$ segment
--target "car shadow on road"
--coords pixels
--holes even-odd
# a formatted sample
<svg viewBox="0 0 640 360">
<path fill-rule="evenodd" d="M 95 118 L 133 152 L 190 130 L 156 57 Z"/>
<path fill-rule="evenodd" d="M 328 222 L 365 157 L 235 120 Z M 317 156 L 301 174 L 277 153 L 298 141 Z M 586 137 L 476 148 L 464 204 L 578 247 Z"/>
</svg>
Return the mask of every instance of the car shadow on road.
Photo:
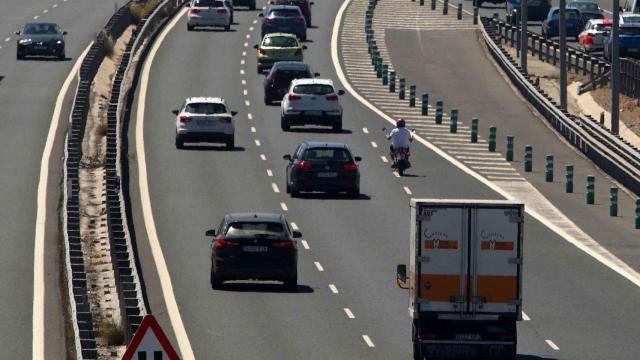
<svg viewBox="0 0 640 360">
<path fill-rule="evenodd" d="M 370 196 L 361 193 L 358 197 L 355 197 L 347 194 L 327 193 L 323 193 L 314 192 L 310 193 L 301 193 L 296 196 L 297 198 L 304 199 L 328 200 L 371 200 Z"/>
<path fill-rule="evenodd" d="M 5 77 L 0 75 L 0 83 Z"/>
<path fill-rule="evenodd" d="M 340 131 L 334 131 L 333 129 L 329 128 L 319 128 L 315 127 L 313 128 L 306 127 L 304 128 L 291 128 L 288 130 L 289 132 L 304 133 L 315 133 L 336 134 L 352 134 L 352 131 L 348 129 L 343 129 Z"/>
<path fill-rule="evenodd" d="M 189 31 L 198 32 L 236 32 L 237 30 L 233 28 L 229 29 L 231 30 L 226 30 L 223 28 L 195 28 Z"/>
<path fill-rule="evenodd" d="M 246 292 L 276 293 L 312 293 L 315 291 L 310 286 L 298 284 L 297 288 L 295 290 L 287 289 L 282 285 L 278 283 L 259 283 L 237 282 L 233 282 L 231 283 L 226 283 L 219 289 L 223 291 Z"/>
<path fill-rule="evenodd" d="M 516 360 L 558 360 L 558 358 L 556 357 L 543 356 L 531 355 L 520 355 L 520 354 L 516 356 Z"/>
<path fill-rule="evenodd" d="M 184 145 L 184 146 L 183 150 L 200 151 L 208 151 L 231 152 L 242 152 L 246 150 L 244 147 L 238 146 L 235 147 L 231 149 L 228 148 L 224 145 L 217 146 L 213 145 Z"/>
<path fill-rule="evenodd" d="M 401 176 L 403 177 L 412 178 L 426 178 L 427 176 L 425 175 L 405 173 Z"/>
<path fill-rule="evenodd" d="M 62 58 L 64 59 L 42 56 L 29 56 L 19 60 L 20 61 L 41 61 L 39 62 L 52 61 L 57 62 L 70 61 L 73 59 L 69 57 Z"/>
</svg>

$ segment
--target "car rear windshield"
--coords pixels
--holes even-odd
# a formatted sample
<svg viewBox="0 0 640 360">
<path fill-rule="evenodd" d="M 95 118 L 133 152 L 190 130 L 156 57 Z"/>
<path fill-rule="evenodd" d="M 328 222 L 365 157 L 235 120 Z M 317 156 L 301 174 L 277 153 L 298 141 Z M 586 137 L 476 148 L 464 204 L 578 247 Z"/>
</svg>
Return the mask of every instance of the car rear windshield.
<svg viewBox="0 0 640 360">
<path fill-rule="evenodd" d="M 623 18 L 624 23 L 640 23 L 640 16 L 627 16 Z"/>
<path fill-rule="evenodd" d="M 566 19 L 579 19 L 580 17 L 580 15 L 578 11 L 574 9 L 566 9 L 565 13 Z M 560 19 L 559 18 L 559 10 L 556 10 L 553 15 L 553 19 L 556 20 Z"/>
<path fill-rule="evenodd" d="M 295 18 L 300 17 L 300 12 L 296 9 L 279 9 L 277 10 L 273 10 L 268 14 L 272 17 L 282 17 Z"/>
<path fill-rule="evenodd" d="M 193 6 L 196 7 L 224 7 L 224 3 L 223 1 L 213 0 L 195 0 Z"/>
<path fill-rule="evenodd" d="M 330 160 L 342 162 L 351 162 L 352 160 L 351 154 L 346 149 L 342 148 L 313 148 L 306 150 L 303 156 L 303 160 L 320 161 L 328 161 Z"/>
<path fill-rule="evenodd" d="M 334 93 L 334 89 L 331 85 L 321 84 L 306 84 L 304 85 L 298 85 L 294 87 L 293 92 L 297 94 L 310 95 L 324 95 Z"/>
<path fill-rule="evenodd" d="M 36 23 L 26 24 L 22 34 L 59 34 L 61 33 L 59 28 L 56 24 Z"/>
<path fill-rule="evenodd" d="M 278 70 L 274 75 L 276 83 L 281 84 L 290 84 L 291 81 L 295 79 L 311 78 L 311 74 L 305 70 Z"/>
<path fill-rule="evenodd" d="M 595 29 L 597 31 L 609 31 L 611 30 L 611 26 L 602 24 L 594 24 L 596 25 L 592 28 Z"/>
<path fill-rule="evenodd" d="M 620 34 L 623 35 L 640 35 L 640 27 L 621 27 L 620 30 Z"/>
<path fill-rule="evenodd" d="M 185 106 L 185 111 L 194 114 L 223 114 L 227 113 L 226 107 L 220 103 L 203 103 L 205 102 L 200 103 L 196 102 L 197 103 L 190 103 Z"/>
<path fill-rule="evenodd" d="M 263 42 L 263 46 L 284 47 L 297 47 L 299 46 L 298 42 L 295 38 L 291 37 L 279 36 L 274 36 L 272 37 L 267 37 Z"/>
<path fill-rule="evenodd" d="M 580 11 L 589 12 L 599 12 L 599 9 L 597 4 L 593 3 L 583 3 L 575 2 L 577 3 L 573 3 L 569 4 L 569 7 L 580 10 Z"/>
<path fill-rule="evenodd" d="M 278 222 L 259 222 L 235 222 L 230 224 L 225 235 L 226 238 L 239 237 L 243 237 L 259 235 L 278 236 L 284 235 L 284 228 L 282 224 Z"/>
</svg>

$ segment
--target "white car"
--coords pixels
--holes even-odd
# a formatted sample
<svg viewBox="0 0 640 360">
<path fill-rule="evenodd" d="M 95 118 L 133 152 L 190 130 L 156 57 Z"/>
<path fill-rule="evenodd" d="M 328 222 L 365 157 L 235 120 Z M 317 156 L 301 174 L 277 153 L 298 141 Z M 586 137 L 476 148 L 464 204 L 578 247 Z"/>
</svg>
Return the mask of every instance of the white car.
<svg viewBox="0 0 640 360">
<path fill-rule="evenodd" d="M 234 139 L 235 129 L 235 124 L 233 118 L 235 113 L 230 111 L 225 100 L 218 97 L 192 97 L 187 98 L 179 110 L 174 110 L 176 117 L 175 123 L 176 127 L 175 146 L 179 149 L 183 148 L 185 142 L 208 142 L 225 143 L 228 149 L 233 149 L 235 145 Z"/>
<path fill-rule="evenodd" d="M 281 103 L 281 128 L 285 131 L 289 131 L 291 125 L 302 125 L 309 124 L 331 126 L 334 131 L 342 131 L 342 114 L 343 110 L 339 100 L 339 96 L 344 94 L 343 90 L 336 91 L 333 82 L 328 79 L 314 79 L 296 79 L 292 81 L 286 94 L 285 94 Z"/>
<path fill-rule="evenodd" d="M 587 22 L 583 31 L 578 35 L 579 47 L 580 48 L 585 51 L 594 51 L 603 50 L 606 38 L 611 30 L 612 24 L 612 19 L 592 19 Z"/>
<path fill-rule="evenodd" d="M 221 0 L 193 0 L 190 4 L 188 14 L 187 29 L 190 31 L 196 27 L 224 27 L 225 31 L 230 31 L 231 21 L 231 10 L 225 2 Z"/>
<path fill-rule="evenodd" d="M 620 24 L 640 24 L 640 14 L 636 13 L 622 13 L 620 16 Z"/>
</svg>

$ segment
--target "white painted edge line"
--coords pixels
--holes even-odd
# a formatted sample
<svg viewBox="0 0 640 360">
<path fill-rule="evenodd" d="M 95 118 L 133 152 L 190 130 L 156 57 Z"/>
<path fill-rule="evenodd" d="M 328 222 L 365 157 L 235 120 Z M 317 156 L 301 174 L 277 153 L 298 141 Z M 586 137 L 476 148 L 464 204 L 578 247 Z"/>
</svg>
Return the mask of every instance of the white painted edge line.
<svg viewBox="0 0 640 360">
<path fill-rule="evenodd" d="M 546 217 L 527 206 L 524 211 L 529 214 L 561 237 L 601 263 L 608 267 L 630 281 L 640 288 L 640 274 L 590 237 L 585 233 L 567 217 L 567 221 L 591 240 L 589 244 L 581 241 L 567 231 L 548 221 Z M 392 118 L 373 105 L 352 88 L 345 76 L 340 64 L 338 46 L 338 37 L 344 12 L 352 0 L 345 0 L 336 14 L 332 31 L 331 44 L 331 57 L 337 76 L 344 87 L 354 98 L 391 124 L 395 124 Z M 419 142 L 461 170 L 484 184 L 497 193 L 509 200 L 519 200 L 497 185 L 471 169 L 447 153 L 439 147 L 417 135 L 413 137 Z M 549 205 L 562 214 L 552 203 Z"/>
<path fill-rule="evenodd" d="M 288 207 L 287 207 L 286 203 L 282 202 L 281 201 L 280 205 L 283 211 L 288 211 Z"/>
<path fill-rule="evenodd" d="M 368 347 L 373 348 L 375 347 L 375 345 L 369 336 L 365 334 L 363 334 L 362 337 L 365 342 L 366 343 Z"/>
<path fill-rule="evenodd" d="M 315 260 L 314 264 L 319 272 L 323 272 L 324 270 L 323 266 L 318 262 L 316 261 Z"/>
<path fill-rule="evenodd" d="M 309 250 L 310 248 L 307 241 L 305 240 L 301 240 L 301 242 L 303 246 L 306 250 Z"/>
<path fill-rule="evenodd" d="M 328 286 L 332 293 L 336 294 L 340 293 L 339 292 L 337 288 L 334 284 L 329 284 Z"/>
<path fill-rule="evenodd" d="M 352 311 L 348 308 L 343 308 L 343 310 L 348 318 L 351 319 L 355 319 L 355 317 Z"/>
<path fill-rule="evenodd" d="M 545 340 L 545 341 L 548 345 L 550 347 L 554 350 L 557 351 L 559 350 L 559 348 L 552 340 L 548 339 Z"/>
<path fill-rule="evenodd" d="M 523 311 L 522 312 L 522 317 L 524 321 L 529 321 L 531 320 L 529 316 Z"/>
<path fill-rule="evenodd" d="M 136 116 L 136 150 L 138 162 L 140 195 L 143 214 L 148 239 L 160 281 L 163 295 L 170 321 L 177 340 L 182 359 L 189 360 L 196 360 L 183 323 L 174 293 L 171 279 L 158 237 L 151 205 L 148 181 L 146 157 L 144 143 L 144 125 L 145 103 L 149 76 L 152 64 L 156 54 L 166 36 L 184 16 L 188 9 L 185 8 L 165 27 L 154 44 L 144 64 L 139 91 L 139 97 Z"/>
<path fill-rule="evenodd" d="M 280 193 L 280 191 L 276 183 L 272 181 L 271 186 L 274 193 Z"/>
<path fill-rule="evenodd" d="M 49 174 L 49 163 L 51 159 L 55 136 L 60 123 L 60 117 L 65 96 L 79 69 L 83 60 L 93 43 L 92 41 L 79 57 L 64 82 L 57 97 L 41 161 L 40 172 L 37 194 L 37 208 L 35 228 L 34 253 L 33 301 L 32 314 L 32 357 L 34 360 L 46 358 L 45 353 L 45 304 L 44 300 L 45 290 L 44 251 L 47 211 L 47 186 Z"/>
</svg>

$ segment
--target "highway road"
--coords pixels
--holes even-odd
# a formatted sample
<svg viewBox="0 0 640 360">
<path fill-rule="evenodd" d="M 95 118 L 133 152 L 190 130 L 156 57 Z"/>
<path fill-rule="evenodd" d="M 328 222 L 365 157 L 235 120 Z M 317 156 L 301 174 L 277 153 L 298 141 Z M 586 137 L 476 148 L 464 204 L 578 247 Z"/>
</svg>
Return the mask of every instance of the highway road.
<svg viewBox="0 0 640 360">
<path fill-rule="evenodd" d="M 237 11 L 233 32 L 204 31 L 187 32 L 184 17 L 170 29 L 154 58 L 148 81 L 142 80 L 145 91 L 144 132 L 136 133 L 137 117 L 130 126 L 129 153 L 136 149 L 136 138 L 144 139 L 145 169 L 140 169 L 140 161 L 132 161 L 131 188 L 137 243 L 151 309 L 166 330 L 177 321 L 161 285 L 169 280 L 156 267 L 153 247 L 141 209 L 147 199 L 140 197 L 139 172 L 148 175 L 140 181 L 148 187 L 153 220 L 173 288 L 175 299 L 189 342 L 181 341 L 183 354 L 192 350 L 196 358 L 287 359 L 398 359 L 411 357 L 410 320 L 407 314 L 408 294 L 395 286 L 395 264 L 408 262 L 408 203 L 410 197 L 447 197 L 497 199 L 501 196 L 421 145 L 413 146 L 413 176 L 397 178 L 382 160 L 388 149 L 379 128 L 389 125 L 347 93 L 343 98 L 345 130 L 340 135 L 311 127 L 286 133 L 279 129 L 279 107 L 262 105 L 262 75 L 256 75 L 253 45 L 260 40 L 257 12 Z M 529 320 L 519 323 L 519 359 L 636 359 L 640 346 L 633 340 L 640 317 L 636 305 L 640 290 L 627 280 L 580 251 L 533 218 L 525 218 L 525 311 Z M 224 214 L 238 211 L 281 211 L 298 226 L 308 247 L 299 242 L 299 287 L 295 293 L 286 293 L 276 284 L 238 283 L 214 292 L 209 285 L 209 242 L 203 231 L 216 226 Z M 293 199 L 284 194 L 284 161 L 280 158 L 305 139 L 348 142 L 355 154 L 363 157 L 361 199 L 313 196 Z M 236 149 L 230 152 L 216 146 L 191 146 L 179 151 L 174 146 L 174 117 L 171 113 L 187 96 L 224 96 L 236 112 Z M 338 80 L 330 55 L 330 41 L 334 18 L 343 2 L 331 0 L 313 6 L 315 28 L 310 30 L 305 60 L 324 76 Z M 604 231 L 625 235 L 619 224 L 609 222 L 603 213 L 584 213 L 570 203 L 564 209 L 571 218 L 594 219 L 605 226 L 591 235 L 600 239 Z M 514 112 L 539 122 L 517 96 L 505 93 L 506 84 L 497 90 L 504 98 L 485 98 L 486 112 L 507 102 Z M 551 132 L 538 125 L 532 125 L 543 144 L 550 144 L 562 159 L 582 161 L 580 156 L 561 144 Z M 471 100 L 457 81 L 434 90 L 444 95 L 463 92 L 446 99 L 447 103 Z M 502 80 L 477 48 L 469 58 L 480 63 L 494 82 Z M 442 81 L 438 74 L 427 72 L 419 79 L 433 83 Z M 400 57 L 420 56 L 406 47 Z M 174 345 L 180 336 L 168 331 Z M 524 121 L 516 128 L 523 129 L 529 125 Z M 140 160 L 142 154 L 129 157 Z"/>
<path fill-rule="evenodd" d="M 44 257 L 36 261 L 44 267 L 44 295 L 39 291 L 36 296 L 44 299 L 44 324 L 33 324 L 34 278 L 34 243 L 37 206 L 37 192 L 42 158 L 57 97 L 64 81 L 77 59 L 91 41 L 95 32 L 104 24 L 114 11 L 114 3 L 95 0 L 3 0 L 0 4 L 0 110 L 0 204 L 0 237 L 4 249 L 0 255 L 0 322 L 4 325 L 0 331 L 0 347 L 4 356 L 22 359 L 43 359 L 44 353 L 32 354 L 32 344 L 36 344 L 40 350 L 46 351 L 46 359 L 66 359 L 64 312 L 61 291 L 63 287 L 59 258 L 62 244 L 59 237 L 57 216 L 62 165 L 60 161 L 66 121 L 61 121 L 62 126 L 56 132 L 48 184 L 47 218 Z M 68 60 L 64 61 L 44 61 L 38 60 L 16 61 L 16 36 L 12 34 L 25 22 L 35 20 L 58 22 L 69 33 L 66 44 Z M 32 337 L 32 332 L 43 330 L 46 336 Z M 69 107 L 66 102 L 61 109 Z"/>
</svg>

